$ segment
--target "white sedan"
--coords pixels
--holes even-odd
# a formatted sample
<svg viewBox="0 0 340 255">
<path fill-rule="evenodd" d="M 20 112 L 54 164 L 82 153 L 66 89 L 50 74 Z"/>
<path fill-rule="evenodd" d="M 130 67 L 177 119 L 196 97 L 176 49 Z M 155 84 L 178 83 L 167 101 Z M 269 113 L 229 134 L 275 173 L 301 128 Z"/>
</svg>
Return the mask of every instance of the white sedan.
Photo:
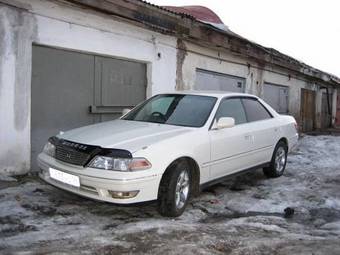
<svg viewBox="0 0 340 255">
<path fill-rule="evenodd" d="M 47 182 L 62 189 L 90 198 L 120 204 L 128 204 L 153 200 L 157 200 L 160 214 L 172 217 L 182 215 L 190 197 L 197 195 L 202 188 L 220 181 L 225 177 L 248 170 L 263 168 L 264 174 L 269 177 L 280 177 L 285 169 L 288 152 L 297 144 L 298 136 L 296 121 L 293 117 L 280 115 L 261 99 L 252 95 L 236 93 L 191 91 L 156 95 L 137 106 L 119 119 L 79 128 L 51 137 L 38 158 L 38 163 L 41 170 L 39 176 Z"/>
</svg>

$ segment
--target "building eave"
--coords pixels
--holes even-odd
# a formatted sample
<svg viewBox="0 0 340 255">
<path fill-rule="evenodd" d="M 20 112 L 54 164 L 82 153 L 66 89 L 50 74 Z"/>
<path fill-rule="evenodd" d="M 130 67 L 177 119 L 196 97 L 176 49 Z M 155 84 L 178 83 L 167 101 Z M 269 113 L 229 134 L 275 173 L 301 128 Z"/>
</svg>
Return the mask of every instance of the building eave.
<svg viewBox="0 0 340 255">
<path fill-rule="evenodd" d="M 264 65 L 276 66 L 301 75 L 314 82 L 321 82 L 336 86 L 340 86 L 340 78 L 333 75 L 310 66 L 276 50 L 262 46 L 236 34 L 229 30 L 221 30 L 209 24 L 199 21 L 192 16 L 184 13 L 177 13 L 160 6 L 154 5 L 141 0 L 65 0 L 65 1 L 95 10 L 110 15 L 118 17 L 132 24 L 158 32 L 163 34 L 175 36 L 180 39 L 210 48 L 225 49 L 236 55 L 255 61 Z"/>
</svg>

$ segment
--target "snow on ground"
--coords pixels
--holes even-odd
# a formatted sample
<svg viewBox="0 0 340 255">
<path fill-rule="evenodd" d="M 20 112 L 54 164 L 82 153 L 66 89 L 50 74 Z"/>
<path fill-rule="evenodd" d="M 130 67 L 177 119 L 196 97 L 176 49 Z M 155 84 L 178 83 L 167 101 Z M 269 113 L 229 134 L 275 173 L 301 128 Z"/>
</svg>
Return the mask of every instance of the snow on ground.
<svg viewBox="0 0 340 255">
<path fill-rule="evenodd" d="M 192 200 L 185 213 L 180 218 L 170 219 L 159 216 L 153 203 L 129 206 L 121 206 L 93 201 L 59 190 L 42 182 L 35 177 L 13 178 L 0 178 L 0 254 L 124 254 L 275 254 L 340 254 L 340 137 L 328 136 L 305 136 L 300 142 L 299 146 L 290 156 L 285 174 L 281 178 L 273 179 L 264 178 L 261 169 L 229 180 L 208 189 Z"/>
</svg>

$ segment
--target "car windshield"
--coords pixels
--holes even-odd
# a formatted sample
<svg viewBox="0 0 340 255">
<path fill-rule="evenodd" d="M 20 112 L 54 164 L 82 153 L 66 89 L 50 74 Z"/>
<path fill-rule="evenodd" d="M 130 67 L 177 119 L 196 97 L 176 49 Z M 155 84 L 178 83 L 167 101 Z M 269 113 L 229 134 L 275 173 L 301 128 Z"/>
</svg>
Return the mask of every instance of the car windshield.
<svg viewBox="0 0 340 255">
<path fill-rule="evenodd" d="M 121 119 L 128 120 L 139 121 L 183 126 L 194 127 L 202 127 L 206 122 L 217 99 L 215 97 L 195 95 L 171 94 L 161 94 L 163 95 L 158 95 L 151 98 L 135 108 Z"/>
</svg>

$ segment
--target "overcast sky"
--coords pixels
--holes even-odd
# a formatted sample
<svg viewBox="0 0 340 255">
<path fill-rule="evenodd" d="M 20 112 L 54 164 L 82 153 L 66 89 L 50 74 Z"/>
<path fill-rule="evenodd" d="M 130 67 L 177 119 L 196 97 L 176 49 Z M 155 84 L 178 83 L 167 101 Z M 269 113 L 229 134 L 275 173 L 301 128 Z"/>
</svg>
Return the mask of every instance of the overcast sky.
<svg viewBox="0 0 340 255">
<path fill-rule="evenodd" d="M 171 5 L 175 6 L 192 5 L 202 5 L 210 8 L 218 15 L 231 30 L 249 39 L 265 46 L 274 48 L 297 59 L 322 70 L 340 76 L 340 0 L 149 0 L 147 1 L 159 5 Z"/>
</svg>

